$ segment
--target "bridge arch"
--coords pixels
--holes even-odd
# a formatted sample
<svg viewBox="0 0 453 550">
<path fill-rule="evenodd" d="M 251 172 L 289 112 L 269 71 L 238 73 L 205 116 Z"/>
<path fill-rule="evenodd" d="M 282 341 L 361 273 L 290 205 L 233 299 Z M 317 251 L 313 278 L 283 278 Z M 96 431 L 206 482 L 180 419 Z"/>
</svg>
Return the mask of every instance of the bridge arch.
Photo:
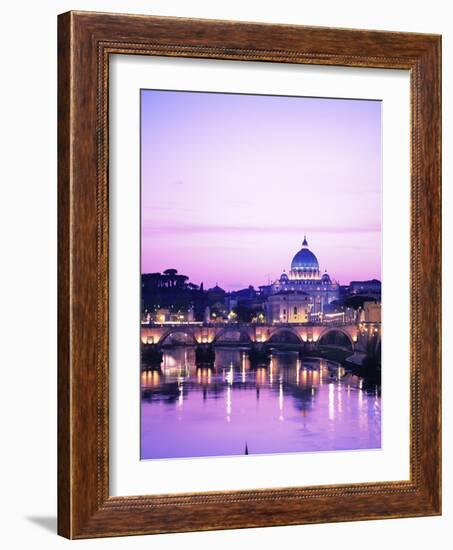
<svg viewBox="0 0 453 550">
<path fill-rule="evenodd" d="M 353 339 L 347 330 L 345 330 L 339 327 L 332 327 L 324 330 L 319 336 L 317 340 L 317 347 L 324 345 L 329 346 L 350 349 L 352 352 L 354 349 L 354 343 Z"/>
<path fill-rule="evenodd" d="M 223 342 L 228 343 L 251 343 L 252 339 L 248 331 L 245 329 L 237 327 L 226 327 L 218 331 L 213 342 L 218 344 Z"/>
<path fill-rule="evenodd" d="M 272 344 L 284 343 L 291 344 L 300 344 L 304 343 L 297 331 L 288 327 L 283 328 L 278 328 L 272 331 L 269 336 L 267 343 Z"/>
<path fill-rule="evenodd" d="M 173 335 L 182 335 L 188 337 L 184 340 L 183 338 L 180 339 L 180 343 L 198 344 L 194 334 L 192 330 L 186 328 L 180 327 L 182 328 L 173 327 L 162 334 L 158 342 L 159 345 L 165 345 L 166 341 L 170 339 Z"/>
</svg>

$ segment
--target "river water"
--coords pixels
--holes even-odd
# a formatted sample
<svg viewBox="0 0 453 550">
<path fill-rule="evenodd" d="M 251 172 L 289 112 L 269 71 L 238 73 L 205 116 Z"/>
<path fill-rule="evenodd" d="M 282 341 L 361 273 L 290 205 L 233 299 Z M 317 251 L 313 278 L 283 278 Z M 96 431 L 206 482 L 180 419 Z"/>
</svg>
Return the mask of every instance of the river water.
<svg viewBox="0 0 453 550">
<path fill-rule="evenodd" d="M 216 349 L 216 359 L 213 368 L 196 368 L 194 348 L 181 347 L 165 350 L 161 369 L 141 372 L 141 459 L 280 453 L 308 452 L 381 448 L 381 401 L 379 388 L 367 385 L 363 379 L 349 373 L 337 363 L 317 358 L 299 358 L 296 352 L 273 352 L 269 366 L 258 368 L 251 366 L 245 349 L 235 348 Z"/>
</svg>

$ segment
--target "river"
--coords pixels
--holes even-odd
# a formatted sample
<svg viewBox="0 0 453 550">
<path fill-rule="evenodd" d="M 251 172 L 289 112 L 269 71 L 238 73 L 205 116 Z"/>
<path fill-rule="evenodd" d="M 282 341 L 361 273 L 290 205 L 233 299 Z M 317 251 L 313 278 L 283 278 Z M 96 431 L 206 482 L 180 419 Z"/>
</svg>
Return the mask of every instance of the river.
<svg viewBox="0 0 453 550">
<path fill-rule="evenodd" d="M 194 347 L 176 347 L 164 351 L 163 361 L 160 368 L 141 372 L 141 459 L 152 459 L 253 454 L 308 452 L 381 448 L 381 401 L 379 388 L 367 384 L 365 380 L 348 372 L 338 363 L 318 358 L 299 358 L 297 352 L 274 351 L 268 367 L 252 367 L 246 350 L 239 347 L 216 349 L 215 363 L 212 367 L 196 368 Z"/>
</svg>

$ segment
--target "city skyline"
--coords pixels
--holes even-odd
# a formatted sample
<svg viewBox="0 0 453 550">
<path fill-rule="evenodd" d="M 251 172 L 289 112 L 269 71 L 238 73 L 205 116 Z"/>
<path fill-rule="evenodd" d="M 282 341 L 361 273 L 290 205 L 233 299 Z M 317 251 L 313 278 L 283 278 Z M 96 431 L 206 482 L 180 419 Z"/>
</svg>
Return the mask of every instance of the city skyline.
<svg viewBox="0 0 453 550">
<path fill-rule="evenodd" d="M 228 291 L 252 285 L 258 287 L 278 278 L 284 269 L 288 272 L 294 253 L 300 248 L 305 234 L 311 249 L 316 252 L 322 273 L 325 269 L 343 285 L 353 280 L 381 278 L 381 103 L 376 101 L 202 93 L 142 90 L 142 273 L 159 272 L 171 267 L 190 277 L 191 282 L 211 287 L 217 283 Z"/>
</svg>

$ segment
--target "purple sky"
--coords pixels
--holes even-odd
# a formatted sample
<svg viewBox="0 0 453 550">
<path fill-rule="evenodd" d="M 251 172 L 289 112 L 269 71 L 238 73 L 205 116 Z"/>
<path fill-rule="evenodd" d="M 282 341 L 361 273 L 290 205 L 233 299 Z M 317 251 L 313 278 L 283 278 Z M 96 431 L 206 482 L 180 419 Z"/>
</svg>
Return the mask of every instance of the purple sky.
<svg viewBox="0 0 453 550">
<path fill-rule="evenodd" d="M 218 284 L 228 290 L 263 284 L 280 276 L 283 269 L 289 270 L 293 256 L 300 249 L 304 234 L 322 269 L 343 284 L 355 279 L 381 278 L 381 102 L 373 101 L 180 92 L 142 90 L 142 272 L 156 272 L 172 266 L 198 284 L 203 281 L 206 288 Z"/>
</svg>

